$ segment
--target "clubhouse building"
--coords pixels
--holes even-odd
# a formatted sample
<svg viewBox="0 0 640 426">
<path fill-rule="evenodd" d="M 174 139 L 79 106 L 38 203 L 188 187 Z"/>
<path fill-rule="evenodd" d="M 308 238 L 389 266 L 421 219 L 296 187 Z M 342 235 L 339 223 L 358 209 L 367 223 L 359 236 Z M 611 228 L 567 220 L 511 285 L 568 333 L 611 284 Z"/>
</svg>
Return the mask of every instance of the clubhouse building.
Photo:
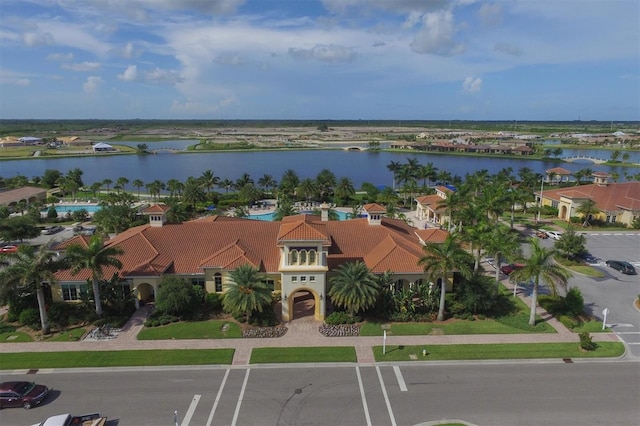
<svg viewBox="0 0 640 426">
<path fill-rule="evenodd" d="M 385 208 L 377 204 L 364 205 L 365 217 L 341 221 L 328 221 L 328 206 L 321 206 L 322 216 L 300 214 L 272 222 L 222 216 L 213 216 L 176 224 L 167 223 L 168 206 L 157 204 L 149 207 L 142 212 L 149 217 L 149 224 L 129 229 L 107 241 L 105 246 L 117 246 L 124 251 L 119 257 L 123 265 L 121 269 L 106 267 L 103 271 L 104 279 L 110 279 L 116 272 L 138 301 L 153 301 L 163 277 L 169 275 L 179 276 L 195 285 L 200 285 L 208 293 L 223 293 L 230 282 L 230 273 L 243 264 L 254 266 L 265 276 L 266 283 L 282 297 L 282 320 L 292 320 L 296 295 L 312 295 L 314 302 L 314 319 L 323 321 L 327 310 L 329 281 L 341 264 L 359 261 L 364 262 L 373 274 L 392 272 L 396 290 L 422 283 L 426 278 L 423 268 L 417 263 L 424 254 L 423 247 L 427 242 L 443 243 L 448 234 L 442 229 L 417 229 L 400 220 L 384 217 Z M 84 270 L 73 276 L 69 269 L 57 273 L 58 283 L 52 286 L 53 301 L 77 301 L 89 290 L 90 270 Z M 88 245 L 89 237 L 77 236 L 55 247 L 62 252 L 71 244 Z"/>
</svg>

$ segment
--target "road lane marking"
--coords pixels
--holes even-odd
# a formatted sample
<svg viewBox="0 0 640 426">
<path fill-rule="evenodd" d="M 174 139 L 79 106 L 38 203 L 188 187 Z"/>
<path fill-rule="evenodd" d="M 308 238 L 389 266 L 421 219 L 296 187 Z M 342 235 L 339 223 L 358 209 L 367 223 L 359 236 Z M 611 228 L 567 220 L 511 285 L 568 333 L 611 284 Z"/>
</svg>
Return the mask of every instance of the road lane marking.
<svg viewBox="0 0 640 426">
<path fill-rule="evenodd" d="M 401 391 L 406 392 L 407 388 L 401 372 L 398 366 L 394 366 L 393 368 Z"/>
<path fill-rule="evenodd" d="M 221 383 L 212 408 L 207 422 L 207 426 L 211 426 L 213 418 L 219 402 L 230 371 L 231 370 L 227 369 Z"/>
<path fill-rule="evenodd" d="M 356 372 L 363 406 L 367 426 L 372 426 L 371 420 L 369 412 L 365 394 L 359 367 L 356 367 Z"/>
<path fill-rule="evenodd" d="M 628 345 L 640 345 L 640 342 L 624 342 Z"/>
<path fill-rule="evenodd" d="M 185 415 L 181 424 L 181 426 L 189 426 L 192 417 L 198 404 L 201 397 L 201 395 L 196 394 L 192 400 L 192 401 Z"/>
<path fill-rule="evenodd" d="M 376 366 L 376 370 L 385 401 L 390 418 L 392 426 L 397 426 L 397 425 L 393 412 L 384 383 L 379 367 Z"/>
<path fill-rule="evenodd" d="M 251 369 L 247 369 L 241 390 L 236 407 L 231 425 L 231 426 L 235 426 L 239 415 L 239 413 L 243 398 L 246 388 L 249 376 L 250 370 Z"/>
</svg>

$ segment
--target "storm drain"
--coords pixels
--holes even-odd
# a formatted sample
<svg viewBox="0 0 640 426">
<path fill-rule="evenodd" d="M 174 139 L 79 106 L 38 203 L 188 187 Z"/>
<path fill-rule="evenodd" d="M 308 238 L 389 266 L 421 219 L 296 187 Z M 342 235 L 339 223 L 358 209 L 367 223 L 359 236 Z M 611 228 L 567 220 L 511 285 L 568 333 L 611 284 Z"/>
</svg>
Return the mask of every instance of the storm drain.
<svg viewBox="0 0 640 426">
<path fill-rule="evenodd" d="M 36 369 L 31 369 L 29 370 L 28 370 L 26 374 L 38 374 L 36 373 L 40 370 Z"/>
<path fill-rule="evenodd" d="M 570 358 L 563 358 L 563 362 L 568 364 L 573 363 L 572 359 Z"/>
</svg>

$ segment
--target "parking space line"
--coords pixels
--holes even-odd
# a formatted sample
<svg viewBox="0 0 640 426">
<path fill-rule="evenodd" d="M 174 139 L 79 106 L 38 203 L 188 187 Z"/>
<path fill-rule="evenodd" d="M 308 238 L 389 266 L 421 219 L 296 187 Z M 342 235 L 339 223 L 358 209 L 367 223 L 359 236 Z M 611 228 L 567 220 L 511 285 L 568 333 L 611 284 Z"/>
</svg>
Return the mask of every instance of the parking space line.
<svg viewBox="0 0 640 426">
<path fill-rule="evenodd" d="M 181 424 L 181 426 L 189 426 L 192 417 L 198 404 L 201 397 L 201 395 L 196 394 L 192 400 L 192 401 L 185 415 Z"/>
<path fill-rule="evenodd" d="M 207 422 L 207 426 L 211 426 L 213 418 L 219 402 L 230 371 L 229 369 L 226 369 L 225 374 L 221 383 L 212 408 Z"/>
<path fill-rule="evenodd" d="M 372 424 L 369 412 L 365 394 L 361 376 L 360 369 L 359 367 L 356 367 L 356 373 L 358 381 L 361 397 L 363 405 L 364 412 L 367 426 L 372 426 Z"/>
<path fill-rule="evenodd" d="M 407 388 L 401 372 L 399 367 L 398 366 L 394 366 L 393 368 L 401 391 L 406 393 L 407 389 Z"/>
<path fill-rule="evenodd" d="M 239 415 L 239 413 L 243 398 L 246 388 L 249 376 L 250 370 L 251 369 L 247 369 L 245 375 L 245 376 L 240 393 L 236 407 L 231 425 L 231 426 L 235 426 Z"/>
<path fill-rule="evenodd" d="M 384 383 L 383 379 L 381 375 L 380 368 L 376 365 L 376 370 L 379 380 L 381 388 L 385 401 L 390 418 L 392 426 L 396 426 L 397 425 L 393 412 L 388 396 Z"/>
</svg>

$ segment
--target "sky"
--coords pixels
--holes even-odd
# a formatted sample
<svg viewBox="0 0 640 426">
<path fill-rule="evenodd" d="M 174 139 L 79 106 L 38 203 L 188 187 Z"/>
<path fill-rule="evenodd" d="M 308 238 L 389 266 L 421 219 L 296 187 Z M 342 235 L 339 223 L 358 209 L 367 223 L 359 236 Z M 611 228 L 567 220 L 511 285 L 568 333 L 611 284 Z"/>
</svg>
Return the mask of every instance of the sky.
<svg viewBox="0 0 640 426">
<path fill-rule="evenodd" d="M 623 121 L 640 120 L 640 1 L 634 0 L 123 0 L 1 0 L 0 5 L 0 119 L 142 119 L 489 120 L 610 120 Z"/>
</svg>

